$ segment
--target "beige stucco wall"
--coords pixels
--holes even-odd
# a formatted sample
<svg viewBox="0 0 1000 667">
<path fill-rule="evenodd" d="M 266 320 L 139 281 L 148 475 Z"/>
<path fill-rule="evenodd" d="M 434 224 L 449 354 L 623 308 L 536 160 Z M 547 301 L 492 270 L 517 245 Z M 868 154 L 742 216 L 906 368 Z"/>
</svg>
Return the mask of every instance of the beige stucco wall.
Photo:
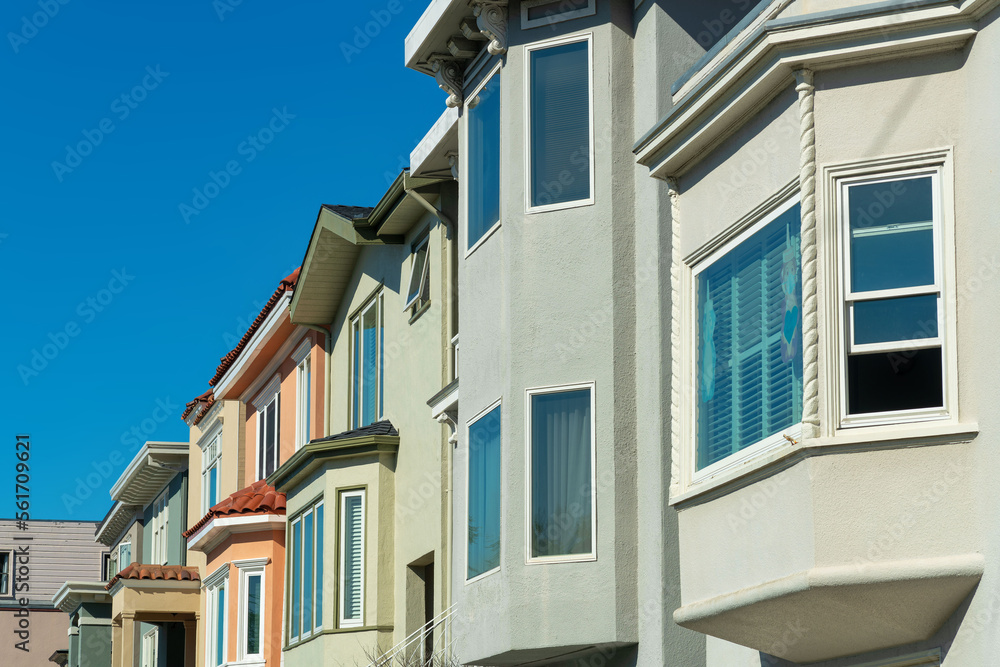
<svg viewBox="0 0 1000 667">
<path fill-rule="evenodd" d="M 58 609 L 44 610 L 34 609 L 29 612 L 29 618 L 27 652 L 16 649 L 14 645 L 24 640 L 15 633 L 22 631 L 19 623 L 20 617 L 15 616 L 16 611 L 12 608 L 0 609 L 0 633 L 5 639 L 0 645 L 0 664 L 21 667 L 50 667 L 54 663 L 49 662 L 49 657 L 57 650 L 68 650 L 69 640 L 67 633 L 69 626 L 69 616 Z"/>
</svg>

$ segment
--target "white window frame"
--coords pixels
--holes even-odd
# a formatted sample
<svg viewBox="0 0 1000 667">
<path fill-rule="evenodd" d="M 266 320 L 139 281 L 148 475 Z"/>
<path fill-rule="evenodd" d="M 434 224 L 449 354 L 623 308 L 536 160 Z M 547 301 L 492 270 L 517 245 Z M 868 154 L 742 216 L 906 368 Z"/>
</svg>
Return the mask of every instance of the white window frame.
<svg viewBox="0 0 1000 667">
<path fill-rule="evenodd" d="M 465 440 L 467 444 L 466 451 L 467 451 L 465 468 L 465 555 L 466 575 L 468 570 L 468 552 L 469 540 L 468 519 L 470 507 L 469 502 L 470 497 L 471 455 L 469 430 L 474 424 L 498 407 L 501 407 L 501 509 L 503 505 L 503 482 L 502 429 L 503 409 L 502 411 L 502 396 L 482 410 L 466 422 L 465 429 Z M 504 549 L 502 510 L 501 512 L 500 539 L 500 563 L 497 567 L 482 573 L 471 579 L 465 579 L 465 585 L 473 583 L 493 574 L 500 572 L 503 561 Z"/>
<path fill-rule="evenodd" d="M 310 403 L 312 399 L 312 361 L 311 357 L 312 339 L 307 337 L 291 357 L 296 364 L 296 423 L 295 446 L 296 451 L 310 441 L 311 429 L 310 421 L 312 416 Z"/>
<path fill-rule="evenodd" d="M 221 456 L 222 452 L 221 437 L 222 429 L 220 424 L 210 432 L 209 437 L 201 440 L 202 462 L 202 476 L 201 511 L 203 515 L 213 506 L 221 501 Z M 210 489 L 208 477 L 212 468 L 216 468 L 216 489 L 218 497 L 214 499 L 209 497 Z"/>
<path fill-rule="evenodd" d="M 142 636 L 141 647 L 141 661 L 142 667 L 157 667 L 157 660 L 159 633 L 159 627 L 155 626 Z"/>
<path fill-rule="evenodd" d="M 586 6 L 579 9 L 563 11 L 548 15 L 544 18 L 529 19 L 528 14 L 528 9 L 547 4 L 562 4 L 557 0 L 521 0 L 521 30 L 552 25 L 556 23 L 589 16 L 596 14 L 596 0 L 588 0 Z"/>
<path fill-rule="evenodd" d="M 263 417 L 266 409 L 273 401 L 275 405 L 275 425 L 274 466 L 275 470 L 279 467 L 280 459 L 280 426 L 281 422 L 280 415 L 281 402 L 280 397 L 280 375 L 276 374 L 258 394 L 252 402 L 256 413 L 256 442 L 254 451 L 255 467 L 255 477 L 257 481 L 263 479 L 260 463 L 261 451 L 263 444 L 264 431 L 263 426 Z"/>
<path fill-rule="evenodd" d="M 827 231 L 828 245 L 833 251 L 828 259 L 830 284 L 837 286 L 828 317 L 837 327 L 826 368 L 836 369 L 824 383 L 824 388 L 834 400 L 824 413 L 838 431 L 855 430 L 861 428 L 936 421 L 958 422 L 957 405 L 957 320 L 952 153 L 951 148 L 912 155 L 848 163 L 826 168 L 830 216 L 835 228 Z M 942 407 L 925 408 L 853 415 L 848 415 L 847 378 L 847 359 L 852 343 L 848 334 L 850 322 L 847 304 L 854 296 L 847 287 L 850 273 L 849 238 L 849 221 L 843 206 L 848 186 L 852 185 L 893 181 L 926 175 L 932 176 L 934 219 L 935 284 L 933 288 L 922 287 L 887 291 L 888 296 L 905 296 L 907 291 L 916 294 L 939 294 L 938 337 L 912 341 L 909 345 L 902 343 L 862 345 L 852 348 L 859 352 L 940 347 L 942 355 Z M 868 298 L 877 293 L 864 293 Z"/>
<path fill-rule="evenodd" d="M 225 607 L 223 611 L 223 619 L 222 636 L 228 639 L 229 635 L 228 629 L 229 619 L 228 606 L 231 600 L 230 590 L 228 585 L 229 575 L 229 563 L 225 563 L 205 579 L 203 584 L 206 594 L 206 614 L 208 618 L 205 647 L 206 651 L 206 658 L 205 665 L 212 667 L 216 665 L 214 660 L 218 647 L 217 641 L 218 631 L 216 624 L 218 617 L 218 592 L 221 587 L 225 590 Z M 228 664 L 228 646 L 223 646 L 223 665 Z"/>
<path fill-rule="evenodd" d="M 525 564 L 565 563 L 597 561 L 598 552 L 597 490 L 597 440 L 596 381 L 579 383 L 528 388 L 525 392 L 525 459 L 526 463 L 525 506 Z M 532 396 L 568 392 L 589 389 L 590 395 L 591 432 L 590 437 L 591 477 L 590 483 L 591 493 L 591 537 L 592 551 L 587 554 L 579 554 L 535 557 L 531 555 L 532 543 L 532 468 L 531 464 L 532 454 L 531 448 L 532 424 Z"/>
<path fill-rule="evenodd" d="M 469 233 L 468 223 L 469 219 L 469 201 L 468 186 L 469 158 L 462 158 L 460 162 L 460 177 L 461 198 L 464 203 L 463 228 L 466 249 L 465 256 L 467 258 L 489 239 L 502 226 L 503 212 L 503 177 L 502 160 L 499 175 L 498 191 L 500 200 L 500 213 L 496 222 L 483 233 L 482 237 L 472 245 L 468 245 Z M 463 109 L 466 113 L 471 109 L 470 104 L 494 76 L 500 76 L 501 96 L 501 119 L 503 106 L 503 90 L 502 61 L 498 61 L 482 78 L 480 82 L 468 93 L 464 96 Z M 468 121 L 464 113 L 462 119 L 462 144 L 468 153 L 469 140 Z M 498 151 L 501 156 L 504 140 L 504 133 L 501 125 Z"/>
<path fill-rule="evenodd" d="M 6 590 L 0 587 L 0 597 L 6 598 L 9 597 L 14 597 L 13 589 L 12 585 L 14 576 L 14 551 L 5 549 L 0 551 L 0 557 L 6 555 L 7 557 L 6 563 L 7 567 L 5 572 L 0 572 L 0 577 L 6 576 Z"/>
<path fill-rule="evenodd" d="M 349 371 L 349 395 L 351 428 L 356 429 L 361 427 L 360 423 L 361 415 L 355 404 L 355 364 L 357 356 L 355 345 L 355 329 L 359 331 L 365 314 L 372 308 L 376 308 L 376 320 L 380 333 L 376 338 L 376 353 L 377 357 L 376 378 L 376 413 L 374 421 L 379 421 L 383 418 L 384 412 L 383 397 L 384 393 L 381 384 L 383 382 L 385 357 L 381 347 L 383 343 L 385 322 L 384 313 L 384 291 L 380 288 L 377 293 L 365 302 L 356 312 L 350 320 Z M 363 395 L 364 387 L 362 376 L 361 381 L 361 387 L 358 393 Z M 359 335 L 357 339 L 363 345 L 363 336 Z M 365 351 L 362 346 L 362 360 Z"/>
<path fill-rule="evenodd" d="M 525 214 L 538 213 L 594 205 L 596 194 L 595 164 L 596 160 L 594 105 L 594 41 L 592 32 L 585 32 L 537 42 L 524 47 L 524 87 L 525 100 L 524 104 L 525 168 Z M 531 113 L 531 56 L 533 52 L 577 42 L 586 42 L 588 46 L 589 120 L 589 159 L 590 197 L 583 199 L 539 206 L 532 206 Z"/>
<path fill-rule="evenodd" d="M 237 643 L 237 657 L 240 662 L 258 662 L 263 663 L 265 656 L 266 577 L 265 568 L 268 558 L 232 562 L 239 569 L 239 597 Z M 248 606 L 248 584 L 250 576 L 260 576 L 260 594 L 259 637 L 260 653 L 246 653 L 246 645 L 249 629 Z"/>
<path fill-rule="evenodd" d="M 121 542 L 114 551 L 113 559 L 116 564 L 115 573 L 116 574 L 126 567 L 134 562 L 132 555 L 132 545 L 130 539 L 129 541 Z M 129 563 L 125 565 L 121 565 L 123 561 L 122 556 L 122 547 L 129 547 Z"/>
<path fill-rule="evenodd" d="M 429 243 L 430 229 L 424 231 L 416 242 L 412 244 L 410 256 L 411 264 L 410 276 L 407 286 L 405 295 L 408 299 L 403 309 L 407 311 L 412 307 L 419 308 L 425 303 L 429 301 L 429 293 L 425 298 L 425 291 L 429 289 L 431 256 Z M 420 276 L 415 276 L 417 252 L 422 248 L 425 250 L 424 263 Z M 408 297 L 413 291 L 415 277 L 418 282 L 418 290 L 413 298 Z"/>
<path fill-rule="evenodd" d="M 316 601 L 315 590 L 324 584 L 316 578 L 318 542 L 315 535 L 318 531 L 317 518 L 317 511 L 320 507 L 324 507 L 324 500 L 320 499 L 301 510 L 288 525 L 286 544 L 290 545 L 288 551 L 291 555 L 288 561 L 287 583 L 286 588 L 288 592 L 287 599 L 288 609 L 287 620 L 288 644 L 301 642 L 322 630 L 322 624 L 316 624 Z M 312 570 L 313 588 L 312 598 L 313 608 L 313 618 L 312 627 L 306 629 L 303 624 L 306 599 L 305 598 L 305 560 L 299 552 L 293 538 L 295 524 L 303 525 L 303 518 L 311 513 L 313 517 Z M 299 600 L 301 605 L 299 611 L 299 632 L 296 636 L 291 634 L 292 621 L 293 579 L 292 571 L 296 557 L 300 560 Z M 305 539 L 304 526 L 300 530 L 301 540 L 304 545 Z M 321 597 L 325 599 L 325 596 L 321 590 Z M 327 514 L 324 509 L 324 522 Z M 324 540 L 326 532 L 324 525 Z M 322 614 L 325 622 L 326 615 Z M 324 548 L 324 558 L 326 552 Z"/>
<path fill-rule="evenodd" d="M 162 492 L 152 505 L 152 516 L 150 522 L 152 527 L 151 542 L 151 563 L 166 565 L 167 561 L 169 541 L 168 537 L 169 507 L 168 489 Z"/>
<path fill-rule="evenodd" d="M 688 353 L 682 357 L 683 378 L 688 382 L 695 382 L 698 356 L 698 276 L 719 260 L 800 202 L 800 194 L 796 191 L 791 194 L 784 191 L 771 199 L 762 207 L 692 254 L 692 259 L 686 260 L 682 280 L 684 284 L 682 294 L 687 294 L 681 309 L 686 311 L 681 321 L 688 323 L 683 333 L 688 337 L 684 346 Z M 699 470 L 697 468 L 697 436 L 698 402 L 696 392 L 685 392 L 682 397 L 687 403 L 684 413 L 688 415 L 687 423 L 682 426 L 684 468 L 688 475 L 688 485 L 697 485 L 782 446 L 791 444 L 788 439 L 800 440 L 803 432 L 802 421 Z"/>
<path fill-rule="evenodd" d="M 357 628 L 364 627 L 365 621 L 365 615 L 367 539 L 367 502 L 365 489 L 338 490 L 339 511 L 338 582 L 337 601 L 338 613 L 338 628 Z M 346 506 L 345 499 L 353 496 L 361 497 L 361 517 L 362 527 L 361 550 L 361 604 L 358 619 L 344 619 L 344 582 L 346 558 Z"/>
</svg>

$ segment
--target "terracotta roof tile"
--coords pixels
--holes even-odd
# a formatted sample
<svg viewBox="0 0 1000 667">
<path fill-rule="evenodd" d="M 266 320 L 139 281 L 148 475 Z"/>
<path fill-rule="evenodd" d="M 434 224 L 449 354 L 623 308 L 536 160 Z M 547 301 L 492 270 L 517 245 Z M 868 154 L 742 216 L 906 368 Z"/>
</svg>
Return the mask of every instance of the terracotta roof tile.
<svg viewBox="0 0 1000 667">
<path fill-rule="evenodd" d="M 238 515 L 255 514 L 269 514 L 284 515 L 286 511 L 286 495 L 277 491 L 263 480 L 259 480 L 248 487 L 234 493 L 209 509 L 208 513 L 182 534 L 187 539 L 214 518 Z"/>
<path fill-rule="evenodd" d="M 185 410 L 181 416 L 181 420 L 186 420 L 189 415 L 197 409 L 199 410 L 199 414 L 197 415 L 194 423 L 197 424 L 204 415 L 211 407 L 215 401 L 213 391 L 210 389 L 186 404 Z"/>
<path fill-rule="evenodd" d="M 173 565 L 171 566 L 133 563 L 122 570 L 109 581 L 105 588 L 109 590 L 120 580 L 165 580 L 188 581 L 200 581 L 200 575 L 197 568 Z"/>
<path fill-rule="evenodd" d="M 259 314 L 234 349 L 222 358 L 215 374 L 209 382 L 210 387 L 214 387 L 238 358 L 256 332 L 277 304 L 286 291 L 294 291 L 300 273 L 301 266 L 292 273 L 281 281 L 275 291 L 264 306 Z"/>
</svg>

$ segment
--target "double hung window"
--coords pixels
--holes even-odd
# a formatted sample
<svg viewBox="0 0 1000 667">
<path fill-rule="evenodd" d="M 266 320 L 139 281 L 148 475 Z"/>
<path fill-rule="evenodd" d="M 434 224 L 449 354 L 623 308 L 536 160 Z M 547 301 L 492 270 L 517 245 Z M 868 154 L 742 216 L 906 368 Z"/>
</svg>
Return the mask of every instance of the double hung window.
<svg viewBox="0 0 1000 667">
<path fill-rule="evenodd" d="M 297 406 L 296 449 L 300 448 L 311 440 L 311 360 L 307 350 L 306 356 L 298 364 L 296 372 L 297 386 L 296 396 Z"/>
<path fill-rule="evenodd" d="M 228 611 L 227 602 L 229 565 L 227 564 L 207 579 L 205 583 L 206 595 L 206 612 L 208 616 L 208 631 L 206 640 L 207 666 L 212 667 L 219 667 L 227 663 L 227 652 L 226 639 L 228 635 Z"/>
<path fill-rule="evenodd" d="M 590 560 L 595 558 L 596 510 L 594 488 L 595 469 L 594 384 L 585 384 L 562 387 L 533 389 L 527 391 L 528 473 L 528 561 L 567 560 Z"/>
<path fill-rule="evenodd" d="M 265 606 L 264 589 L 264 565 L 257 563 L 247 566 L 240 563 L 236 563 L 240 570 L 238 656 L 241 661 L 260 661 L 264 660 L 263 651 L 263 617 Z"/>
<path fill-rule="evenodd" d="M 500 114 L 501 92 L 500 87 L 501 77 L 499 65 L 482 85 L 467 96 L 465 119 L 468 145 L 465 176 L 467 209 L 467 250 L 474 249 L 500 223 L 500 174 L 501 118 Z"/>
<path fill-rule="evenodd" d="M 944 379 L 944 315 L 942 269 L 942 211 L 939 170 L 935 169 L 841 181 L 839 196 L 841 206 L 844 345 L 846 351 L 845 378 L 842 389 L 843 419 L 864 421 L 889 413 L 929 414 L 942 412 L 945 406 Z"/>
<path fill-rule="evenodd" d="M 202 454 L 203 462 L 202 485 L 202 514 L 206 513 L 210 508 L 219 502 L 219 483 L 221 448 L 221 434 L 216 434 L 205 447 Z"/>
<path fill-rule="evenodd" d="M 277 469 L 279 461 L 280 423 L 280 386 L 276 377 L 253 403 L 257 411 L 257 480 L 264 479 Z"/>
<path fill-rule="evenodd" d="M 352 428 L 359 428 L 372 424 L 380 419 L 383 411 L 383 354 L 384 338 L 383 315 L 383 296 L 381 292 L 364 306 L 351 322 L 353 353 L 351 381 L 352 416 Z"/>
<path fill-rule="evenodd" d="M 547 210 L 593 203 L 593 154 L 591 36 L 584 34 L 527 47 L 528 115 L 528 164 L 527 175 L 528 211 Z"/>
<path fill-rule="evenodd" d="M 792 428 L 801 429 L 803 394 L 802 372 L 800 206 L 794 201 L 783 206 L 718 251 L 695 270 L 696 307 L 697 471 L 702 471 L 746 449 L 759 445 L 761 449 L 782 442 Z"/>
<path fill-rule="evenodd" d="M 365 501 L 365 492 L 361 490 L 340 492 L 340 561 L 339 596 L 340 608 L 339 627 L 359 627 L 364 625 L 364 597 L 365 547 L 364 543 Z"/>
<path fill-rule="evenodd" d="M 468 507 L 467 530 L 467 579 L 470 580 L 494 570 L 500 566 L 501 494 L 501 405 L 497 404 L 475 418 L 468 426 Z"/>
<path fill-rule="evenodd" d="M 289 594 L 290 607 L 288 636 L 291 641 L 307 637 L 322 627 L 324 519 L 324 505 L 321 500 L 298 515 L 291 523 L 290 531 L 291 541 L 290 556 L 291 582 Z"/>
</svg>

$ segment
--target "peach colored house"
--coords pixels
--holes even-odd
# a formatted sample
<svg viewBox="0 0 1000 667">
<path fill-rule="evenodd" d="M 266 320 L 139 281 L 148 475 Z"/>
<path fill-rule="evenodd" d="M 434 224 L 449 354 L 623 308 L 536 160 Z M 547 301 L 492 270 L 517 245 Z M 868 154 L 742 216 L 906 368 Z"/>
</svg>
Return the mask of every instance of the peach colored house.
<svg viewBox="0 0 1000 667">
<path fill-rule="evenodd" d="M 259 667 L 280 665 L 285 541 L 285 497 L 262 481 L 312 438 L 322 435 L 326 358 L 324 333 L 290 323 L 288 306 L 298 280 L 298 269 L 282 281 L 234 349 L 224 356 L 209 384 L 213 388 L 190 402 L 183 416 L 191 428 L 191 478 L 188 529 L 184 534 L 189 551 L 202 560 L 202 630 L 199 663 L 208 667 L 236 663 Z"/>
</svg>

